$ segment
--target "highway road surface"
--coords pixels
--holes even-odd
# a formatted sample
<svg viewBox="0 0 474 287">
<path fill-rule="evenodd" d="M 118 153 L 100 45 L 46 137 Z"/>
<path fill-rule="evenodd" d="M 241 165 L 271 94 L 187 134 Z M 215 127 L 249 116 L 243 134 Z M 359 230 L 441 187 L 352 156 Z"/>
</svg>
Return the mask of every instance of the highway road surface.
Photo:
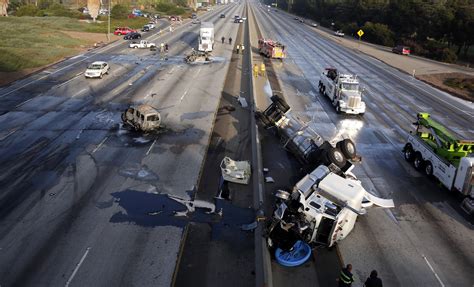
<svg viewBox="0 0 474 287">
<path fill-rule="evenodd" d="M 253 221 L 251 188 L 234 188 L 231 201 L 212 201 L 216 191 L 212 183 L 221 170 L 211 164 L 225 154 L 245 158 L 249 155 L 248 109 L 226 110 L 238 93 L 250 102 L 248 81 L 242 80 L 249 75 L 248 58 L 232 55 L 233 45 L 219 43 L 222 36 L 244 41 L 244 27 L 257 25 L 262 36 L 273 38 L 287 45 L 288 59 L 273 62 L 274 82 L 256 96 L 261 108 L 277 86 L 293 110 L 326 138 L 334 140 L 347 135 L 354 140 L 363 159 L 353 170 L 365 187 L 376 195 L 394 199 L 396 207 L 390 210 L 370 209 L 367 215 L 360 216 L 354 230 L 337 248 L 340 258 L 331 253 L 316 252 L 328 260 L 315 259 L 297 270 L 272 265 L 274 286 L 334 286 L 339 263 L 353 263 L 356 280 L 355 286 L 361 286 L 372 269 L 377 269 L 386 286 L 474 286 L 474 221 L 459 209 L 460 197 L 447 191 L 418 172 L 402 158 L 401 148 L 418 111 L 429 112 L 460 138 L 474 139 L 474 104 L 456 99 L 357 51 L 345 48 L 293 19 L 292 15 L 266 8 L 254 0 L 244 3 L 219 6 L 199 18 L 214 23 L 216 40 L 213 63 L 204 65 L 183 63 L 183 56 L 197 46 L 199 25 L 188 21 L 169 30 L 166 23 L 145 37 L 149 41 L 169 44 L 170 52 L 166 55 L 145 49 L 129 49 L 124 40 L 76 56 L 0 89 L 0 286 L 190 286 L 255 286 L 253 234 L 240 232 L 240 223 Z M 337 115 L 329 100 L 317 93 L 320 73 L 329 66 L 357 75 L 365 89 L 366 114 L 362 116 Z M 276 184 L 265 184 L 266 198 L 270 200 L 276 187 L 291 187 L 299 179 L 300 171 L 291 154 L 284 151 L 270 133 L 262 132 L 263 165 L 269 167 Z M 164 127 L 159 133 L 141 134 L 122 126 L 120 116 L 129 104 L 150 104 L 160 111 Z M 180 202 L 195 199 L 221 203 L 213 215 L 199 209 L 190 216 L 183 216 L 187 208 Z M 101 79 L 85 79 L 83 74 L 88 64 L 98 60 L 107 61 L 111 66 L 110 74 Z M 233 24 L 233 15 L 248 14 L 248 23 Z M 207 256 L 208 264 L 200 264 L 200 256 Z M 265 208 L 271 210 L 271 199 Z"/>
<path fill-rule="evenodd" d="M 275 39 L 286 45 L 289 57 L 281 63 L 273 60 L 273 67 L 279 79 L 281 89 L 289 105 L 316 130 L 326 138 L 335 139 L 347 134 L 354 140 L 363 159 L 361 163 L 356 165 L 354 171 L 367 189 L 380 196 L 394 199 L 396 208 L 390 210 L 370 209 L 367 216 L 360 216 L 354 230 L 338 247 L 344 263 L 353 263 L 357 286 L 361 286 L 372 270 L 377 269 L 386 286 L 472 286 L 474 282 L 474 244 L 473 219 L 466 216 L 459 208 L 460 197 L 447 191 L 417 171 L 405 161 L 401 152 L 417 112 L 428 112 L 460 138 L 474 139 L 474 113 L 473 104 L 452 97 L 361 53 L 342 47 L 335 42 L 319 35 L 310 27 L 294 20 L 292 15 L 252 2 L 252 7 L 263 36 Z M 320 75 L 325 67 L 335 67 L 344 72 L 356 74 L 365 88 L 364 99 L 368 108 L 364 116 L 337 115 L 329 100 L 318 94 L 318 83 Z"/>
<path fill-rule="evenodd" d="M 158 43 L 169 43 L 170 50 L 167 60 L 159 52 L 128 48 L 125 40 L 76 56 L 0 90 L 0 267 L 0 286 L 169 286 L 172 281 L 184 227 L 188 221 L 188 217 L 174 216 L 174 212 L 186 210 L 184 206 L 166 196 L 171 195 L 190 200 L 195 189 L 209 140 L 231 53 L 231 46 L 216 43 L 213 63 L 206 65 L 188 65 L 183 62 L 184 54 L 197 47 L 199 25 L 188 22 L 174 26 L 171 33 L 167 27 L 160 37 L 158 29 L 147 34 L 146 40 Z M 165 128 L 160 133 L 144 135 L 121 126 L 120 115 L 130 104 L 149 103 L 160 111 Z M 242 12 L 243 6 L 233 4 L 218 7 L 200 17 L 201 21 L 214 21 L 217 38 L 237 35 L 237 28 L 230 16 Z M 110 74 L 101 79 L 85 79 L 83 73 L 88 64 L 98 60 L 107 61 L 111 66 Z M 226 13 L 229 17 L 221 19 L 220 13 Z"/>
</svg>

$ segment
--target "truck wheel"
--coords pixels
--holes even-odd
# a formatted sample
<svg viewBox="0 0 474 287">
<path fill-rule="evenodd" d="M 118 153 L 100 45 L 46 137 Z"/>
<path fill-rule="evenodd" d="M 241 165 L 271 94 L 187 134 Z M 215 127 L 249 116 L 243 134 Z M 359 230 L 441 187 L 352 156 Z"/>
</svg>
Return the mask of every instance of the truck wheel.
<svg viewBox="0 0 474 287">
<path fill-rule="evenodd" d="M 341 113 L 341 109 L 339 103 L 336 105 L 336 110 L 337 114 L 340 114 Z"/>
<path fill-rule="evenodd" d="M 413 166 L 414 164 L 415 169 L 420 170 L 423 168 L 424 164 L 423 158 L 422 157 L 420 153 L 416 153 L 415 158 L 413 162 Z"/>
<path fill-rule="evenodd" d="M 351 159 L 355 157 L 356 155 L 356 148 L 354 143 L 350 138 L 349 140 L 348 138 L 338 142 L 336 145 L 336 147 L 340 149 L 346 158 L 347 159 Z"/>
<path fill-rule="evenodd" d="M 430 161 L 426 161 L 424 171 L 425 169 L 425 174 L 429 177 L 431 177 L 433 174 L 433 166 L 431 162 Z"/>
<path fill-rule="evenodd" d="M 103 74 L 101 73 L 99 77 L 101 80 L 103 78 Z"/>
<path fill-rule="evenodd" d="M 138 47 L 139 46 L 134 46 L 134 49 L 137 49 Z"/>
<path fill-rule="evenodd" d="M 404 149 L 404 156 L 407 162 L 412 162 L 414 158 L 414 152 L 412 146 L 410 144 L 406 144 L 405 148 Z"/>
<path fill-rule="evenodd" d="M 332 148 L 327 151 L 327 156 L 329 161 L 334 164 L 340 168 L 344 167 L 346 163 L 346 159 L 345 159 L 344 155 L 339 148 Z"/>
<path fill-rule="evenodd" d="M 284 99 L 277 95 L 275 95 L 271 97 L 272 102 L 276 104 L 280 110 L 284 113 L 288 111 L 290 108 L 289 106 Z"/>
</svg>

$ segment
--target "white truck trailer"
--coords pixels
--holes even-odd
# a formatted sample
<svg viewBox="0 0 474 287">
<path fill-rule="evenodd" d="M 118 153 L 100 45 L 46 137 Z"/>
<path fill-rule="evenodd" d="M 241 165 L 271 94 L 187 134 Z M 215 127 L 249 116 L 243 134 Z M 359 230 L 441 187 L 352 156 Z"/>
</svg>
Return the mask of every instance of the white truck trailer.
<svg viewBox="0 0 474 287">
<path fill-rule="evenodd" d="M 213 23 L 209 22 L 202 22 L 201 25 L 199 37 L 198 51 L 203 52 L 211 52 L 213 51 L 214 41 L 214 27 Z"/>
<path fill-rule="evenodd" d="M 338 113 L 356 114 L 363 115 L 366 110 L 365 102 L 362 101 L 362 92 L 360 88 L 359 81 L 355 75 L 345 74 L 339 73 L 335 68 L 327 68 L 322 74 L 318 85 L 320 93 L 326 96 L 331 100 L 333 105 Z"/>
<path fill-rule="evenodd" d="M 427 176 L 436 178 L 444 186 L 449 190 L 455 191 L 460 193 L 466 197 L 462 203 L 461 207 L 469 214 L 474 214 L 474 141 L 462 140 L 458 140 L 445 129 L 442 125 L 431 119 L 429 113 L 418 113 L 417 118 L 416 129 L 413 133 L 411 130 L 403 150 L 405 159 L 413 164 L 416 169 L 424 172 Z"/>
</svg>

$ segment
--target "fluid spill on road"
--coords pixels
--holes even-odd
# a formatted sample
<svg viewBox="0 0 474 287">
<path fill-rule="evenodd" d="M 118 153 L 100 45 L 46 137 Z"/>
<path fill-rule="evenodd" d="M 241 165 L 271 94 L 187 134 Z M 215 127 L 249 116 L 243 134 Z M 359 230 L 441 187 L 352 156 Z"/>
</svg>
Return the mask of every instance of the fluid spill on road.
<svg viewBox="0 0 474 287">
<path fill-rule="evenodd" d="M 119 169 L 119 174 L 125 177 L 133 178 L 137 180 L 146 181 L 158 181 L 159 179 L 158 175 L 149 169 L 146 165 L 142 166 L 138 164 L 133 165 L 129 166 Z"/>
<path fill-rule="evenodd" d="M 183 204 L 165 194 L 156 194 L 133 190 L 124 190 L 126 191 L 116 192 L 111 194 L 120 207 L 124 209 L 115 214 L 111 217 L 110 222 L 115 223 L 133 223 L 145 227 L 170 226 L 184 227 L 188 222 L 209 223 L 212 227 L 212 240 L 221 240 L 233 233 L 235 237 L 235 230 L 239 230 L 243 224 L 247 224 L 254 221 L 255 217 L 253 209 L 249 208 L 240 208 L 225 200 L 216 200 L 215 204 L 208 203 L 215 206 L 215 213 L 210 213 L 211 208 L 199 208 L 207 205 L 195 204 L 195 212 L 189 212 L 187 207 Z M 186 216 L 178 216 L 186 214 Z"/>
</svg>

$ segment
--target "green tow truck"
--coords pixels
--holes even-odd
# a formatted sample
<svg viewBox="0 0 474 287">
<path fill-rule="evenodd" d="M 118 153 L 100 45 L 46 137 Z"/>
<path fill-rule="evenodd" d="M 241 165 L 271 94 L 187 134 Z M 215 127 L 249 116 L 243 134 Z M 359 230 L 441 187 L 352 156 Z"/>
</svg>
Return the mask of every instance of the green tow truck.
<svg viewBox="0 0 474 287">
<path fill-rule="evenodd" d="M 474 210 L 474 179 L 473 175 L 474 171 L 474 141 L 461 140 L 457 139 L 445 129 L 442 125 L 430 118 L 430 114 L 426 113 L 417 113 L 417 120 L 414 124 L 416 127 L 415 131 L 410 131 L 407 141 L 403 149 L 404 156 L 407 161 L 412 163 L 417 170 L 424 172 L 427 176 L 437 178 L 447 189 L 459 192 L 466 196 L 461 205 L 462 209 L 469 214 L 472 214 Z"/>
</svg>

